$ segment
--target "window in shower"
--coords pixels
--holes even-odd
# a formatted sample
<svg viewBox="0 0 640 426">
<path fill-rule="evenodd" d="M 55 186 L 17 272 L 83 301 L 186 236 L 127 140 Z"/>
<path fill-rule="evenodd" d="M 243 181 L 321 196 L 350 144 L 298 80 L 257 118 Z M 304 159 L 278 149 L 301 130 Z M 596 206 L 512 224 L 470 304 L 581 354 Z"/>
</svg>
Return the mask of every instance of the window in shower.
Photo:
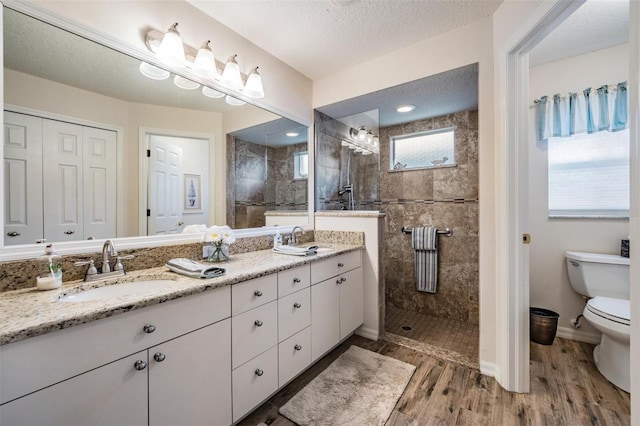
<svg viewBox="0 0 640 426">
<path fill-rule="evenodd" d="M 432 168 L 439 167 L 455 166 L 455 142 L 454 133 L 455 127 L 449 127 L 430 131 L 391 137 L 391 153 L 390 170 L 398 170 Z"/>
<path fill-rule="evenodd" d="M 308 151 L 303 152 L 298 152 L 294 154 L 294 179 L 308 179 Z"/>
</svg>

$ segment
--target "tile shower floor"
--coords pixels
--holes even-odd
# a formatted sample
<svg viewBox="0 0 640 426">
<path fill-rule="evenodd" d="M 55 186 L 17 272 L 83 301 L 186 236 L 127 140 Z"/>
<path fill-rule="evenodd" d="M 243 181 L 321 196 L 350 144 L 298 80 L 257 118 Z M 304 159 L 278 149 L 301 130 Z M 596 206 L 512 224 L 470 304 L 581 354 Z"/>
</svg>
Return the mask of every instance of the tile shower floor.
<svg viewBox="0 0 640 426">
<path fill-rule="evenodd" d="M 397 343 L 407 343 L 407 338 L 416 341 L 417 350 L 421 346 L 426 349 L 445 350 L 441 352 L 451 351 L 459 354 L 461 360 L 477 367 L 478 363 L 479 343 L 479 327 L 469 323 L 427 315 L 403 309 L 387 304 L 385 308 L 385 328 L 386 340 L 393 341 Z M 398 335 L 401 339 L 393 338 Z M 405 329 L 409 326 L 411 330 Z"/>
</svg>

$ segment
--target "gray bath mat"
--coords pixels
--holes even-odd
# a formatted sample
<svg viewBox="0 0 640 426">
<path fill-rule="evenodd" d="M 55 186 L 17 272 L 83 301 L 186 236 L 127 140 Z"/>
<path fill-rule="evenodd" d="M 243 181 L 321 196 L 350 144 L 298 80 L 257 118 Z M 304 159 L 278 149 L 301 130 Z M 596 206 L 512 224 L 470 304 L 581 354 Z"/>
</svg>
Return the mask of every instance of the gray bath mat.
<svg viewBox="0 0 640 426">
<path fill-rule="evenodd" d="M 389 417 L 396 403 L 402 394 L 415 370 L 415 366 L 355 346 L 351 347 L 286 403 L 278 412 L 299 425 L 383 425 Z"/>
</svg>

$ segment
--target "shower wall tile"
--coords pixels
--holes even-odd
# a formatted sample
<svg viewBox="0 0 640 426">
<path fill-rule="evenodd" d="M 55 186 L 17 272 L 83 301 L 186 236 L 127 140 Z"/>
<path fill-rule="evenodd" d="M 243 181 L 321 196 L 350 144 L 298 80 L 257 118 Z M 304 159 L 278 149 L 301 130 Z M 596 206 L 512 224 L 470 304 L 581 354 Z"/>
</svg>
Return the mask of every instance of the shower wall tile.
<svg viewBox="0 0 640 426">
<path fill-rule="evenodd" d="M 478 247 L 478 163 L 477 111 L 467 111 L 380 129 L 380 159 L 381 163 L 379 195 L 381 200 L 380 211 L 386 214 L 384 250 L 385 301 L 395 306 L 418 312 L 477 324 L 479 316 L 478 290 L 479 286 Z M 455 126 L 456 167 L 449 167 L 419 170 L 388 171 L 391 136 L 412 133 Z M 438 289 L 435 294 L 418 292 L 415 288 L 414 252 L 411 248 L 411 236 L 401 233 L 402 226 L 433 226 L 443 229 L 447 227 L 453 229 L 453 237 L 439 236 L 439 254 Z"/>
</svg>

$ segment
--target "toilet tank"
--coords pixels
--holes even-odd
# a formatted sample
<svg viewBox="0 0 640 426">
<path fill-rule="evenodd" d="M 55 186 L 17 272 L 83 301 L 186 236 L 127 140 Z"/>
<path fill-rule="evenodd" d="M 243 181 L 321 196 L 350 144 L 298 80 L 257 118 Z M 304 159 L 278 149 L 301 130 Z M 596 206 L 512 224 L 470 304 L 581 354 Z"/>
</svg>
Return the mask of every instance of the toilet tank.
<svg viewBox="0 0 640 426">
<path fill-rule="evenodd" d="M 617 255 L 579 252 L 566 252 L 565 255 L 570 284 L 575 292 L 588 297 L 602 296 L 623 299 L 629 299 L 630 278 L 629 271 L 630 259 Z"/>
</svg>

